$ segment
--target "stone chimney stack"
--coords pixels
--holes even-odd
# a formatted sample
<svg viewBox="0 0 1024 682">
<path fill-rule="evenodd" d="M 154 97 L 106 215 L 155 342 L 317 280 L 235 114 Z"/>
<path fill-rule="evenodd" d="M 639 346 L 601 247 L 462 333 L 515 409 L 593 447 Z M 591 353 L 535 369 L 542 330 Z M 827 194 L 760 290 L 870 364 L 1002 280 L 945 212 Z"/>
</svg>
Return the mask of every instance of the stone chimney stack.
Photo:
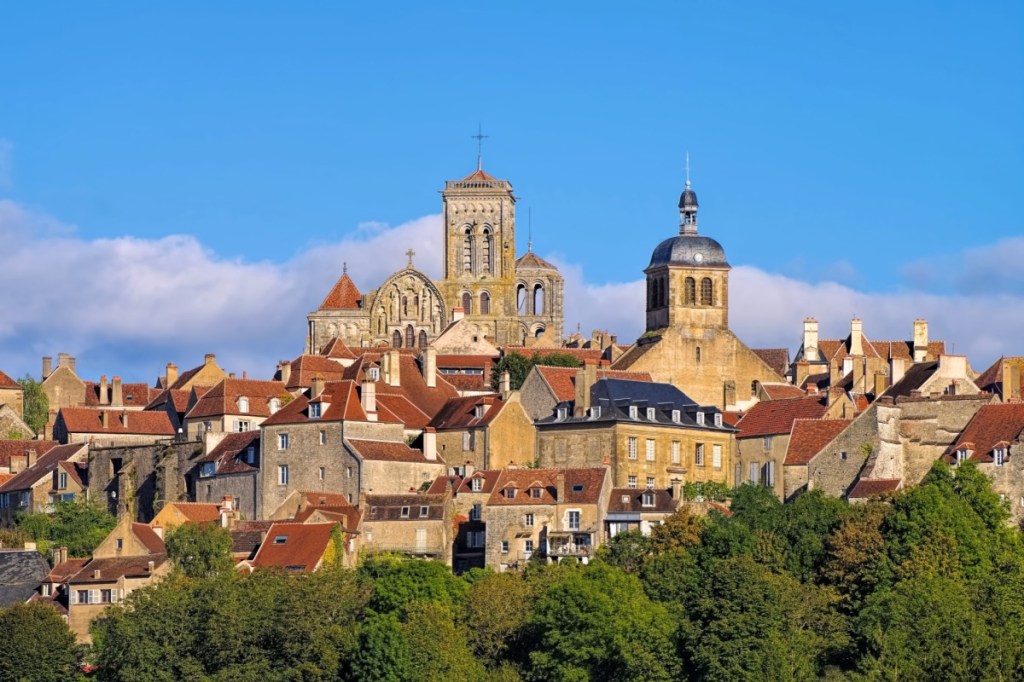
<svg viewBox="0 0 1024 682">
<path fill-rule="evenodd" d="M 819 325 L 816 319 L 812 317 L 806 317 L 803 323 L 803 360 L 809 362 L 815 362 L 819 360 L 818 346 L 819 340 Z"/>
<path fill-rule="evenodd" d="M 511 393 L 511 378 L 509 370 L 504 370 L 501 375 L 500 380 L 501 397 L 504 399 Z"/>
<path fill-rule="evenodd" d="M 221 528 L 230 528 L 232 524 L 234 512 L 233 498 L 230 496 L 223 496 L 221 505 L 219 507 L 219 517 Z"/>
<path fill-rule="evenodd" d="M 432 427 L 425 427 L 423 434 L 423 453 L 425 458 L 430 461 L 437 461 L 437 437 L 436 430 Z"/>
<path fill-rule="evenodd" d="M 70 356 L 66 353 L 60 352 L 62 353 L 58 353 L 58 368 L 65 367 L 70 368 Z"/>
<path fill-rule="evenodd" d="M 377 421 L 376 399 L 375 392 L 375 383 L 370 377 L 368 372 L 364 372 L 361 387 L 361 404 L 362 408 L 366 414 L 368 421 Z"/>
<path fill-rule="evenodd" d="M 461 307 L 456 307 L 452 309 L 452 321 L 455 322 L 463 319 L 465 315 L 465 310 Z"/>
<path fill-rule="evenodd" d="M 556 474 L 555 478 L 556 486 L 556 502 L 560 504 L 565 504 L 565 477 L 564 470 L 559 470 Z"/>
<path fill-rule="evenodd" d="M 34 448 L 30 448 L 25 451 L 27 468 L 33 467 L 36 462 L 36 457 L 37 453 Z"/>
<path fill-rule="evenodd" d="M 107 375 L 102 375 L 100 379 L 99 390 L 99 405 L 107 405 L 109 402 Z"/>
<path fill-rule="evenodd" d="M 45 381 L 48 376 L 52 373 L 52 357 L 48 356 L 42 356 L 42 376 L 41 381 Z"/>
<path fill-rule="evenodd" d="M 68 549 L 65 545 L 57 549 L 55 560 L 57 564 L 63 563 L 67 561 L 68 557 Z"/>
<path fill-rule="evenodd" d="M 310 392 L 310 398 L 313 399 L 322 395 L 325 383 L 321 376 L 314 376 L 311 381 Z"/>
<path fill-rule="evenodd" d="M 207 353 L 204 357 L 204 365 L 211 365 L 215 363 L 216 359 L 215 354 Z"/>
<path fill-rule="evenodd" d="M 422 362 L 423 377 L 427 387 L 432 388 L 436 388 L 437 362 L 437 350 L 429 346 L 423 351 Z"/>
<path fill-rule="evenodd" d="M 291 362 L 287 360 L 283 360 L 279 362 L 278 366 L 281 382 L 287 386 L 290 381 L 291 371 Z"/>
<path fill-rule="evenodd" d="M 168 388 L 176 382 L 178 378 L 178 368 L 174 363 L 168 362 L 166 366 L 165 375 L 165 387 Z"/>
<path fill-rule="evenodd" d="M 677 503 L 681 500 L 682 496 L 682 483 L 681 479 L 677 478 L 672 478 L 670 482 L 671 488 L 671 494 L 673 501 Z"/>
<path fill-rule="evenodd" d="M 383 357 L 384 362 L 383 373 L 383 379 L 389 386 L 401 386 L 400 373 L 400 354 L 398 350 L 389 350 Z"/>
<path fill-rule="evenodd" d="M 913 361 L 917 363 L 925 361 L 928 350 L 928 325 L 926 320 L 920 318 L 915 320 L 914 324 L 913 339 L 914 346 L 913 357 Z"/>
<path fill-rule="evenodd" d="M 854 317 L 851 321 L 850 345 L 849 354 L 853 356 L 860 356 L 864 355 L 862 336 L 862 321 L 858 318 Z"/>
<path fill-rule="evenodd" d="M 890 358 L 890 378 L 891 384 L 895 384 L 902 379 L 905 373 L 905 361 L 901 358 Z"/>
<path fill-rule="evenodd" d="M 123 390 L 120 376 L 115 375 L 112 379 L 111 399 L 110 403 L 112 407 L 119 407 L 123 406 Z"/>
<path fill-rule="evenodd" d="M 868 393 L 866 373 L 866 365 L 867 359 L 863 356 L 853 358 L 852 366 L 853 378 L 853 385 L 852 392 L 859 393 Z"/>
<path fill-rule="evenodd" d="M 596 381 L 596 373 L 597 368 L 596 363 L 590 360 L 586 360 L 581 368 L 577 369 L 575 379 L 575 396 L 574 394 L 575 405 L 574 414 L 577 416 L 582 416 L 586 414 L 590 406 L 590 400 L 591 388 Z"/>
</svg>

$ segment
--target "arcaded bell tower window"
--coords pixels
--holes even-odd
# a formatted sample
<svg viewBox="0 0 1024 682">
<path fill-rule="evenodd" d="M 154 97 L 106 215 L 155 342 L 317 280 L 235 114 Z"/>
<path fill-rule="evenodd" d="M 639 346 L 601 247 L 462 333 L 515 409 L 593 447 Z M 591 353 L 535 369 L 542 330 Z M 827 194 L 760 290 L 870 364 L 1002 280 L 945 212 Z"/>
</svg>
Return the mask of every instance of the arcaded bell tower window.
<svg viewBox="0 0 1024 682">
<path fill-rule="evenodd" d="M 713 285 L 710 278 L 704 278 L 701 283 L 701 305 L 713 305 L 714 298 L 713 295 Z"/>
<path fill-rule="evenodd" d="M 692 305 L 696 303 L 696 286 L 695 279 L 691 277 L 687 277 L 684 282 L 684 294 L 685 304 Z"/>
<path fill-rule="evenodd" d="M 473 241 L 471 228 L 466 227 L 465 236 L 463 243 L 463 272 L 472 272 L 473 256 Z"/>
<path fill-rule="evenodd" d="M 482 292 L 480 295 L 480 314 L 485 315 L 490 314 L 490 295 L 486 292 Z"/>
<path fill-rule="evenodd" d="M 472 297 L 469 292 L 465 292 L 462 296 L 462 306 L 466 315 L 472 314 Z"/>
</svg>

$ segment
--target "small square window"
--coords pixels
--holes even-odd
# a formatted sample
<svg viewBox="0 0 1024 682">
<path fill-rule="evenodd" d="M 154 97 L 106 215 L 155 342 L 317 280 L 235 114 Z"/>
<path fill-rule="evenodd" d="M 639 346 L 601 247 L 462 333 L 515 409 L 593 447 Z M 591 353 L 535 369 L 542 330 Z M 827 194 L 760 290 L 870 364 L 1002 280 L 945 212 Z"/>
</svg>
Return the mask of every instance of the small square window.
<svg viewBox="0 0 1024 682">
<path fill-rule="evenodd" d="M 534 514 L 530 513 L 524 515 L 524 525 L 531 528 L 534 524 Z"/>
<path fill-rule="evenodd" d="M 402 508 L 401 506 L 400 516 L 403 518 L 408 518 L 410 513 L 410 508 L 407 506 L 403 506 Z"/>
<path fill-rule="evenodd" d="M 429 507 L 427 506 L 420 506 L 419 515 L 422 518 L 429 516 Z"/>
<path fill-rule="evenodd" d="M 471 490 L 474 492 L 480 492 L 482 489 L 482 485 L 483 481 L 479 478 L 474 478 L 471 482 Z"/>
</svg>

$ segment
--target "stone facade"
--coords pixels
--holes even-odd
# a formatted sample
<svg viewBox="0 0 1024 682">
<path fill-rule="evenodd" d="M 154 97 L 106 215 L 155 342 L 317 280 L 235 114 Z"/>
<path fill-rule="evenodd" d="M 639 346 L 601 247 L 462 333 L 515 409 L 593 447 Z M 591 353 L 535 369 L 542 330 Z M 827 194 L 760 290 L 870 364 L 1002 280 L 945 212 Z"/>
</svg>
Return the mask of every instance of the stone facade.
<svg viewBox="0 0 1024 682">
<path fill-rule="evenodd" d="M 176 441 L 171 443 L 128 446 L 92 447 L 88 450 L 90 499 L 104 500 L 112 513 L 148 523 L 167 501 L 184 501 L 195 500 L 194 477 L 189 475 L 197 459 L 204 454 L 203 443 L 196 441 Z"/>
<path fill-rule="evenodd" d="M 747 438 L 736 438 L 737 454 L 734 475 L 734 484 L 751 483 L 768 486 L 777 497 L 784 498 L 785 488 L 783 471 L 785 458 L 789 446 L 790 432 Z"/>
<path fill-rule="evenodd" d="M 785 467 L 785 495 L 787 499 L 797 492 L 804 486 L 822 490 L 830 495 L 842 497 L 850 490 L 867 463 L 868 459 L 879 446 L 878 425 L 878 407 L 874 404 L 854 419 L 852 423 L 835 439 L 810 460 L 804 471 L 799 467 Z"/>
</svg>

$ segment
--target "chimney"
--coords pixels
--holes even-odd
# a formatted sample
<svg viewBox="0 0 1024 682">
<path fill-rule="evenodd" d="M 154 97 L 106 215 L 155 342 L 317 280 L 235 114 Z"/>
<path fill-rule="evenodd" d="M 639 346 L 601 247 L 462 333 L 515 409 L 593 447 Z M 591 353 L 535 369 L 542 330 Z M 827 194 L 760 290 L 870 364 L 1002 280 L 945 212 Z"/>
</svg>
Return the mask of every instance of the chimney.
<svg viewBox="0 0 1024 682">
<path fill-rule="evenodd" d="M 100 379 L 99 392 L 99 405 L 105 405 L 109 404 L 109 399 L 107 377 L 106 375 L 102 375 Z"/>
<path fill-rule="evenodd" d="M 384 356 L 384 366 L 383 370 L 385 383 L 391 386 L 401 386 L 400 375 L 400 354 L 398 350 L 390 350 Z"/>
<path fill-rule="evenodd" d="M 319 397 L 323 393 L 325 381 L 319 376 L 314 376 L 311 381 L 310 390 L 310 397 L 311 399 Z"/>
<path fill-rule="evenodd" d="M 109 410 L 101 410 L 101 422 L 103 430 L 109 430 Z"/>
<path fill-rule="evenodd" d="M 62 353 L 58 353 L 58 368 L 65 367 L 70 369 L 70 356 L 66 353 L 60 352 Z"/>
<path fill-rule="evenodd" d="M 859 318 L 855 317 L 851 321 L 851 329 L 849 354 L 855 356 L 859 356 L 864 355 L 862 339 L 862 322 Z"/>
<path fill-rule="evenodd" d="M 57 554 L 56 559 L 58 564 L 66 562 L 68 558 L 68 549 L 65 545 L 57 549 Z"/>
<path fill-rule="evenodd" d="M 501 394 L 503 399 L 507 397 L 511 392 L 511 379 L 509 370 L 504 370 L 501 375 L 500 381 L 501 385 Z"/>
<path fill-rule="evenodd" d="M 895 384 L 902 379 L 905 373 L 905 361 L 901 358 L 890 358 L 890 378 L 891 384 Z"/>
<path fill-rule="evenodd" d="M 123 404 L 123 390 L 120 376 L 115 375 L 112 379 L 111 396 L 111 406 L 116 407 L 121 407 Z"/>
<path fill-rule="evenodd" d="M 361 405 L 367 417 L 368 421 L 377 421 L 376 399 L 375 392 L 375 382 L 371 380 L 368 374 L 364 372 L 364 375 L 361 390 Z"/>
<path fill-rule="evenodd" d="M 155 561 L 150 559 L 147 563 L 147 570 L 149 573 L 153 573 L 155 569 Z"/>
<path fill-rule="evenodd" d="M 682 483 L 681 479 L 677 478 L 672 478 L 670 482 L 671 486 L 671 495 L 673 500 L 677 502 L 681 500 L 682 490 Z"/>
<path fill-rule="evenodd" d="M 425 458 L 430 461 L 437 461 L 437 454 L 436 431 L 433 427 L 425 427 L 423 434 L 423 453 Z"/>
<path fill-rule="evenodd" d="M 97 580 L 101 578 L 101 571 L 98 569 L 94 569 L 93 574 L 93 579 Z"/>
<path fill-rule="evenodd" d="M 591 387 L 596 381 L 596 364 L 588 359 L 581 368 L 577 369 L 575 377 L 574 412 L 575 416 L 582 416 L 586 414 L 590 406 L 590 399 Z"/>
<path fill-rule="evenodd" d="M 876 397 L 881 395 L 885 391 L 888 386 L 886 374 L 879 372 L 874 375 L 874 394 Z"/>
<path fill-rule="evenodd" d="M 429 347 L 423 351 L 422 360 L 422 368 L 424 380 L 428 388 L 436 388 L 437 359 L 436 361 L 437 354 L 436 349 Z"/>
<path fill-rule="evenodd" d="M 219 511 L 220 524 L 222 528 L 230 528 L 233 517 L 234 508 L 232 496 L 223 496 Z"/>
<path fill-rule="evenodd" d="M 928 325 L 926 320 L 920 318 L 915 320 L 913 331 L 913 342 L 914 346 L 913 357 L 913 361 L 917 363 L 925 361 L 928 350 Z"/>
<path fill-rule="evenodd" d="M 556 503 L 565 503 L 565 477 L 564 470 L 559 470 L 556 474 L 555 478 L 556 486 Z"/>
<path fill-rule="evenodd" d="M 810 362 L 815 362 L 819 360 L 818 347 L 819 340 L 818 335 L 819 326 L 817 320 L 811 316 L 804 319 L 803 328 L 803 360 Z"/>
<path fill-rule="evenodd" d="M 168 362 L 166 366 L 165 377 L 165 387 L 169 387 L 177 381 L 178 377 L 178 368 L 174 363 Z"/>
<path fill-rule="evenodd" d="M 1021 369 L 1019 366 L 1012 364 L 1004 359 L 1002 365 L 1003 387 L 1003 394 L 1002 398 L 1003 402 L 1020 401 L 1021 397 Z"/>
<path fill-rule="evenodd" d="M 228 378 L 231 379 L 235 379 L 236 377 L 236 376 L 235 372 L 232 372 L 228 373 Z"/>
<path fill-rule="evenodd" d="M 156 535 L 162 539 L 164 539 L 164 527 L 159 525 L 155 525 L 150 527 Z"/>
<path fill-rule="evenodd" d="M 45 381 L 48 376 L 52 373 L 52 357 L 48 356 L 42 356 L 42 376 L 41 380 Z"/>
<path fill-rule="evenodd" d="M 459 321 L 463 319 L 465 314 L 464 308 L 460 307 L 456 307 L 452 309 L 452 321 L 455 322 Z"/>
<path fill-rule="evenodd" d="M 204 357 L 204 365 L 210 365 L 214 364 L 216 359 L 215 354 L 207 353 Z"/>
<path fill-rule="evenodd" d="M 291 376 L 291 362 L 283 359 L 278 366 L 281 382 L 287 386 L 289 384 Z"/>
<path fill-rule="evenodd" d="M 852 362 L 853 380 L 853 385 L 852 392 L 863 393 L 867 393 L 866 376 L 866 364 L 867 360 L 865 356 L 854 357 Z"/>
<path fill-rule="evenodd" d="M 123 427 L 127 430 L 128 426 L 128 412 L 123 410 L 122 411 L 120 417 L 121 422 Z"/>
<path fill-rule="evenodd" d="M 36 456 L 37 454 L 35 448 L 30 448 L 25 450 L 26 462 L 26 468 L 32 467 L 36 462 Z"/>
<path fill-rule="evenodd" d="M 794 378 L 794 385 L 801 388 L 803 387 L 804 383 L 810 374 L 810 364 L 805 361 L 799 361 L 795 363 Z"/>
<path fill-rule="evenodd" d="M 475 466 L 471 460 L 467 460 L 464 464 L 464 477 L 467 478 L 471 477 L 475 471 Z"/>
</svg>

